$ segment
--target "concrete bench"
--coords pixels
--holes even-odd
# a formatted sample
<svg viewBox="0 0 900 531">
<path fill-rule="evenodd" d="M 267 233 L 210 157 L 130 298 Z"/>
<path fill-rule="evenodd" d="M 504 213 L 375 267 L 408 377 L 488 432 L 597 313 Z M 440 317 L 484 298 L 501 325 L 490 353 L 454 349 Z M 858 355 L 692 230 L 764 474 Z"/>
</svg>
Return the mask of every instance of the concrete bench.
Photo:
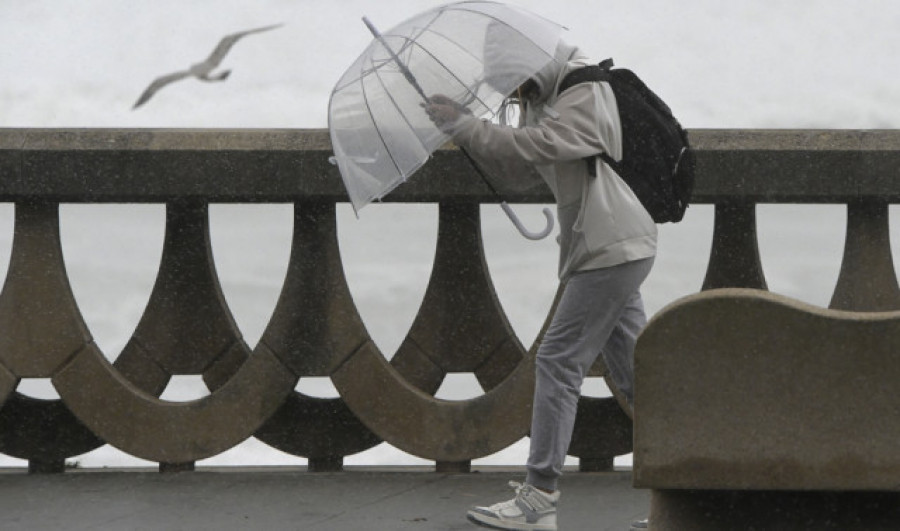
<svg viewBox="0 0 900 531">
<path fill-rule="evenodd" d="M 822 309 L 761 290 L 719 288 L 683 298 L 657 314 L 640 337 L 635 355 L 636 385 L 635 415 L 634 486 L 652 490 L 651 530 L 754 529 L 900 529 L 900 312 L 851 312 Z"/>
</svg>

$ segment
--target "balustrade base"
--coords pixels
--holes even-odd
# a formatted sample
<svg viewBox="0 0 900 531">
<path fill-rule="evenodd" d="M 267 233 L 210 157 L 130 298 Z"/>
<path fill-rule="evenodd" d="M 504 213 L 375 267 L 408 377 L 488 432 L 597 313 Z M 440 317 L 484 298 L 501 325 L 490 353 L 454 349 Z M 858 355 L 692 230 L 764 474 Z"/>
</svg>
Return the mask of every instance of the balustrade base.
<svg viewBox="0 0 900 531">
<path fill-rule="evenodd" d="M 308 459 L 308 466 L 307 468 L 309 472 L 317 473 L 328 472 L 339 472 L 343 471 L 343 458 L 339 456 L 333 457 L 326 457 L 312 458 Z"/>
<path fill-rule="evenodd" d="M 719 531 L 725 529 L 757 529 L 794 531 L 805 530 L 900 530 L 900 492 L 798 491 L 678 490 L 653 490 L 651 500 L 649 531 Z"/>
<path fill-rule="evenodd" d="M 169 473 L 192 472 L 195 470 L 195 462 L 186 462 L 182 463 L 159 463 L 159 473 Z"/>
<path fill-rule="evenodd" d="M 466 474 L 471 472 L 471 461 L 452 462 L 448 461 L 437 461 L 435 464 L 436 473 L 451 474 Z"/>
<path fill-rule="evenodd" d="M 28 460 L 28 472 L 31 474 L 49 474 L 64 473 L 66 465 L 64 460 Z"/>
<path fill-rule="evenodd" d="M 602 458 L 587 458 L 583 457 L 579 459 L 579 472 L 606 472 L 614 470 L 614 457 Z"/>
</svg>

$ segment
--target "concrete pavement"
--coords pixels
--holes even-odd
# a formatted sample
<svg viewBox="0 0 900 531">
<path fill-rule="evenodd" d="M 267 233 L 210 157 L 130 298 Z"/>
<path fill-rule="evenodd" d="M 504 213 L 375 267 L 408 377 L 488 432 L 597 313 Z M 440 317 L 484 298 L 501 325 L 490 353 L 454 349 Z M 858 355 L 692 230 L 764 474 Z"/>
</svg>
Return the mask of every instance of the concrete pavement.
<svg viewBox="0 0 900 531">
<path fill-rule="evenodd" d="M 309 473 L 303 468 L 206 469 L 165 475 L 152 470 L 72 470 L 60 475 L 30 475 L 19 469 L 0 471 L 0 530 L 234 530 L 255 529 L 278 530 L 479 530 L 465 519 L 465 509 L 472 504 L 488 504 L 510 498 L 507 480 L 522 480 L 525 471 L 520 468 L 480 468 L 468 474 L 450 475 L 414 468 L 350 468 L 340 473 Z M 649 506 L 650 491 L 632 489 L 630 470 L 604 473 L 567 473 L 561 481 L 560 530 L 626 531 L 632 519 L 645 516 Z"/>
</svg>

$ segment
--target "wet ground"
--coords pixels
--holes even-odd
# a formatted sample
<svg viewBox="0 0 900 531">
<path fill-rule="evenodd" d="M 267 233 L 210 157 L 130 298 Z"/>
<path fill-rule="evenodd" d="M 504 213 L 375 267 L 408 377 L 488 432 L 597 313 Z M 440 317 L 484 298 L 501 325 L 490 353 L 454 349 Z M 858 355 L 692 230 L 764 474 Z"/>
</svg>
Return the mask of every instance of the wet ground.
<svg viewBox="0 0 900 531">
<path fill-rule="evenodd" d="M 512 497 L 506 482 L 523 478 L 522 468 L 487 468 L 460 475 L 439 474 L 422 468 L 352 468 L 340 473 L 309 473 L 304 468 L 198 469 L 193 472 L 161 474 L 153 470 L 72 470 L 60 475 L 30 475 L 21 469 L 0 471 L 0 529 L 7 530 L 290 530 L 479 530 L 465 519 L 465 510 L 469 505 L 494 503 Z M 645 516 L 649 506 L 650 491 L 632 489 L 630 470 L 602 473 L 567 473 L 561 481 L 562 497 L 559 510 L 560 530 L 627 530 L 631 520 Z"/>
</svg>

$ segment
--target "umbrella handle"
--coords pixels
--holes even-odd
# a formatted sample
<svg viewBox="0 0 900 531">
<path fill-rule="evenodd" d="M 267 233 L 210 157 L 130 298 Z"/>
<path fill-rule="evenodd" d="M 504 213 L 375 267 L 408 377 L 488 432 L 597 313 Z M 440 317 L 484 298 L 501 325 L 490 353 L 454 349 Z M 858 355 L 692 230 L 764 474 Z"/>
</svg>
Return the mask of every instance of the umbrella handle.
<svg viewBox="0 0 900 531">
<path fill-rule="evenodd" d="M 541 240 L 550 234 L 554 227 L 554 218 L 549 208 L 544 208 L 543 213 L 546 219 L 547 223 L 546 227 L 541 231 L 536 233 L 532 232 L 525 228 L 518 217 L 509 205 L 505 201 L 501 203 L 501 207 L 506 214 L 517 229 L 524 237 L 530 240 Z"/>
</svg>

